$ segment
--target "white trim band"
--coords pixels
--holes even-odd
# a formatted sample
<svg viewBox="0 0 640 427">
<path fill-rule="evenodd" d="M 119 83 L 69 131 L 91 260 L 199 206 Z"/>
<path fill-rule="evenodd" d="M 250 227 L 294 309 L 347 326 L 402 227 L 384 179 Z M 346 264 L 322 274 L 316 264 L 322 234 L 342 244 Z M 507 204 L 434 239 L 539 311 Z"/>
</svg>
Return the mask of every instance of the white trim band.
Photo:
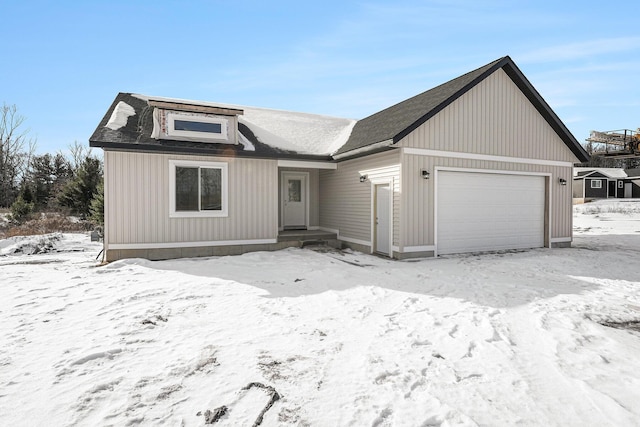
<svg viewBox="0 0 640 427">
<path fill-rule="evenodd" d="M 403 252 L 401 253 L 418 252 L 422 252 L 435 251 L 435 246 L 433 245 L 425 245 L 423 246 L 405 246 Z"/>
<path fill-rule="evenodd" d="M 337 238 L 337 240 L 342 240 L 348 242 L 362 245 L 371 247 L 371 242 L 366 241 L 342 236 L 340 236 L 340 232 L 338 229 L 334 229 L 325 227 L 318 227 L 318 229 L 324 231 L 336 234 Z"/>
<path fill-rule="evenodd" d="M 256 239 L 252 240 L 237 240 L 215 241 L 180 242 L 168 243 L 142 243 L 120 244 L 109 244 L 106 249 L 111 250 L 145 249 L 161 249 L 182 248 L 197 247 L 220 246 L 245 245 L 268 244 L 273 244 L 278 243 L 276 239 Z"/>
<path fill-rule="evenodd" d="M 555 238 L 551 238 L 550 241 L 552 243 L 571 242 L 572 242 L 572 237 L 557 237 Z"/>
<path fill-rule="evenodd" d="M 480 154 L 446 151 L 406 147 L 402 149 L 405 154 L 438 157 L 446 157 L 472 160 L 491 161 L 516 163 L 531 164 L 550 166 L 573 167 L 573 163 L 569 162 L 549 160 L 539 159 L 532 159 L 513 157 Z"/>
<path fill-rule="evenodd" d="M 277 160 L 277 167 L 305 168 L 318 169 L 337 169 L 337 164 L 335 163 L 314 161 L 308 161 L 286 160 Z"/>
</svg>

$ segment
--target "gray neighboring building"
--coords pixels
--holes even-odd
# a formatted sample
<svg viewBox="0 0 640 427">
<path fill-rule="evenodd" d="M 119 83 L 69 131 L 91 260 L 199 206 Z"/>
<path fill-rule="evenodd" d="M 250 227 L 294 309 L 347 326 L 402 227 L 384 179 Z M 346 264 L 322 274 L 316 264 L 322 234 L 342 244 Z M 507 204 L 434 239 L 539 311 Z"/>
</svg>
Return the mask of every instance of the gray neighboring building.
<svg viewBox="0 0 640 427">
<path fill-rule="evenodd" d="M 640 197 L 640 176 L 637 170 L 624 170 L 620 168 L 600 168 L 574 167 L 573 188 L 573 197 L 580 199 L 621 198 L 636 198 Z"/>
<path fill-rule="evenodd" d="M 121 93 L 116 98 L 90 139 L 90 146 L 103 148 L 105 161 L 105 248 L 107 261 L 135 256 L 153 259 L 234 254 L 258 250 L 273 250 L 301 243 L 286 239 L 294 230 L 325 238 L 355 249 L 396 258 L 422 257 L 465 252 L 568 246 L 572 239 L 572 201 L 573 163 L 589 160 L 585 151 L 509 57 L 505 57 L 358 121 L 309 114 Z"/>
</svg>

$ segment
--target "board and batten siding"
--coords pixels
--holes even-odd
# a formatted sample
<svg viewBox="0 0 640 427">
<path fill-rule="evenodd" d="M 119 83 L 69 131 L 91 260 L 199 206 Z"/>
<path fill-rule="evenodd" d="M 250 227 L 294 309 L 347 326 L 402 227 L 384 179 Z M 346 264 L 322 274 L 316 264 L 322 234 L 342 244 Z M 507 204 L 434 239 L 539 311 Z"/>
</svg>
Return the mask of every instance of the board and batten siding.
<svg viewBox="0 0 640 427">
<path fill-rule="evenodd" d="M 112 151 L 106 150 L 104 154 L 105 160 L 105 246 L 116 244 L 156 244 L 219 241 L 235 241 L 277 238 L 278 191 L 277 164 L 275 160 L 248 159 L 219 157 Z M 185 160 L 203 162 L 223 162 L 228 164 L 228 216 L 209 218 L 169 218 L 169 160 Z"/>
<path fill-rule="evenodd" d="M 391 181 L 393 190 L 393 246 L 399 245 L 400 221 L 400 195 L 401 187 L 399 150 L 394 150 L 389 152 L 372 155 L 362 158 L 340 162 L 335 170 L 319 170 L 320 186 L 320 228 L 330 230 L 338 230 L 339 239 L 371 247 L 372 241 L 372 181 L 383 180 Z M 368 175 L 367 181 L 363 182 L 359 181 L 360 175 Z"/>
<path fill-rule="evenodd" d="M 398 142 L 399 147 L 409 147 L 445 151 L 503 156 L 530 159 L 540 159 L 569 162 L 573 163 L 579 161 L 575 156 L 531 103 L 501 68 Z"/>
<path fill-rule="evenodd" d="M 571 191 L 572 167 L 554 166 L 452 158 L 448 157 L 438 157 L 407 154 L 402 155 L 402 181 L 404 185 L 401 225 L 403 225 L 401 232 L 402 250 L 404 246 L 427 246 L 434 245 L 435 194 L 436 170 L 439 167 L 500 173 L 515 173 L 538 174 L 550 177 L 550 182 L 546 183 L 547 190 L 550 194 L 551 223 L 549 225 L 550 239 L 572 237 L 572 199 Z M 430 179 L 425 180 L 420 177 L 419 171 L 426 168 L 431 174 Z M 559 177 L 567 180 L 568 185 L 562 187 L 558 182 Z M 474 206 L 468 206 L 472 210 Z"/>
<path fill-rule="evenodd" d="M 503 70 L 499 69 L 401 140 L 398 145 L 403 148 L 402 161 L 402 173 L 403 187 L 401 227 L 401 252 L 405 246 L 429 246 L 434 244 L 434 198 L 435 168 L 440 167 L 521 173 L 550 174 L 547 186 L 550 213 L 549 236 L 552 242 L 556 239 L 565 239 L 572 237 L 572 163 L 579 161 L 547 122 Z M 419 177 L 420 169 L 427 169 L 431 174 L 432 179 L 424 180 Z M 558 183 L 559 178 L 565 179 L 568 185 L 562 187 Z"/>
</svg>

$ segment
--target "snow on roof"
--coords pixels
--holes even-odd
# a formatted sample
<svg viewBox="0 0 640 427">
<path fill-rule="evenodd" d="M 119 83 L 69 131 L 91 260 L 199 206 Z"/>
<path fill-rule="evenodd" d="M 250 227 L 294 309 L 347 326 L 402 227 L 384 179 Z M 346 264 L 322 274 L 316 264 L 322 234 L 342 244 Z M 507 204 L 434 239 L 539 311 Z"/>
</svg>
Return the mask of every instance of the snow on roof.
<svg viewBox="0 0 640 427">
<path fill-rule="evenodd" d="M 128 118 L 133 115 L 135 115 L 135 111 L 133 107 L 122 101 L 120 101 L 116 106 L 109 120 L 105 126 L 113 130 L 117 130 L 125 126 L 126 126 Z"/>
<path fill-rule="evenodd" d="M 627 176 L 626 172 L 620 168 L 600 168 L 578 167 L 574 167 L 573 171 L 574 177 L 580 174 L 584 175 L 585 173 L 594 172 L 599 172 L 611 178 L 626 178 Z"/>
<path fill-rule="evenodd" d="M 228 104 L 189 100 L 173 98 L 153 97 L 137 94 L 132 95 L 146 101 L 153 100 L 214 107 L 242 109 L 245 113 L 239 116 L 239 122 L 245 124 L 261 142 L 277 149 L 293 151 L 301 154 L 328 155 L 333 153 L 346 143 L 357 120 L 314 114 Z"/>
</svg>

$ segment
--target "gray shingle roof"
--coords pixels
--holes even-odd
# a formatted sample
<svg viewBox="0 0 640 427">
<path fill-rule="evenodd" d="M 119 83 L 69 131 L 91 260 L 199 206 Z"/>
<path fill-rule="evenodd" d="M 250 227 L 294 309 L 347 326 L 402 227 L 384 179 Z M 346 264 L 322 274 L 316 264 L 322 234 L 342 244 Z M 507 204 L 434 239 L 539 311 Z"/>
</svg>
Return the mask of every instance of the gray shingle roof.
<svg viewBox="0 0 640 427">
<path fill-rule="evenodd" d="M 474 82 L 502 59 L 500 59 L 413 97 L 380 111 L 357 122 L 348 141 L 335 154 L 341 154 L 394 138 L 394 143 L 399 140 L 398 135 L 405 133 L 404 131 L 411 128 L 418 122 L 422 123 L 435 114 L 434 110 L 439 111 L 453 101 L 452 97 L 461 92 L 466 92 L 465 88 Z"/>
<path fill-rule="evenodd" d="M 393 145 L 456 100 L 493 73 L 502 68 L 580 161 L 585 162 L 590 158 L 587 153 L 518 68 L 510 57 L 506 56 L 427 91 L 399 103 L 358 121 L 353 128 L 349 137 L 344 144 L 333 154 L 335 159 L 344 159 L 369 154 L 376 151 L 370 147 L 377 143 L 389 141 Z M 239 128 L 240 132 L 255 146 L 255 151 L 245 151 L 242 146 L 227 146 L 221 147 L 217 144 L 200 144 L 191 142 L 163 140 L 159 141 L 151 137 L 153 122 L 151 115 L 152 109 L 145 100 L 128 93 L 120 93 L 117 97 L 90 139 L 91 146 L 116 149 L 135 150 L 166 151 L 262 157 L 289 158 L 311 158 L 331 160 L 329 155 L 308 154 L 282 149 L 260 140 L 248 124 Z M 106 126 L 112 113 L 120 101 L 126 102 L 134 110 L 134 114 L 129 116 L 125 125 L 115 130 Z M 380 149 L 389 149 L 385 146 Z"/>
<path fill-rule="evenodd" d="M 518 68 L 508 55 L 436 87 L 376 113 L 357 122 L 348 140 L 334 155 L 348 156 L 350 152 L 368 147 L 377 143 L 389 140 L 394 144 L 453 102 L 500 68 L 504 70 L 580 161 L 587 161 L 589 157 L 587 153 Z"/>
</svg>

